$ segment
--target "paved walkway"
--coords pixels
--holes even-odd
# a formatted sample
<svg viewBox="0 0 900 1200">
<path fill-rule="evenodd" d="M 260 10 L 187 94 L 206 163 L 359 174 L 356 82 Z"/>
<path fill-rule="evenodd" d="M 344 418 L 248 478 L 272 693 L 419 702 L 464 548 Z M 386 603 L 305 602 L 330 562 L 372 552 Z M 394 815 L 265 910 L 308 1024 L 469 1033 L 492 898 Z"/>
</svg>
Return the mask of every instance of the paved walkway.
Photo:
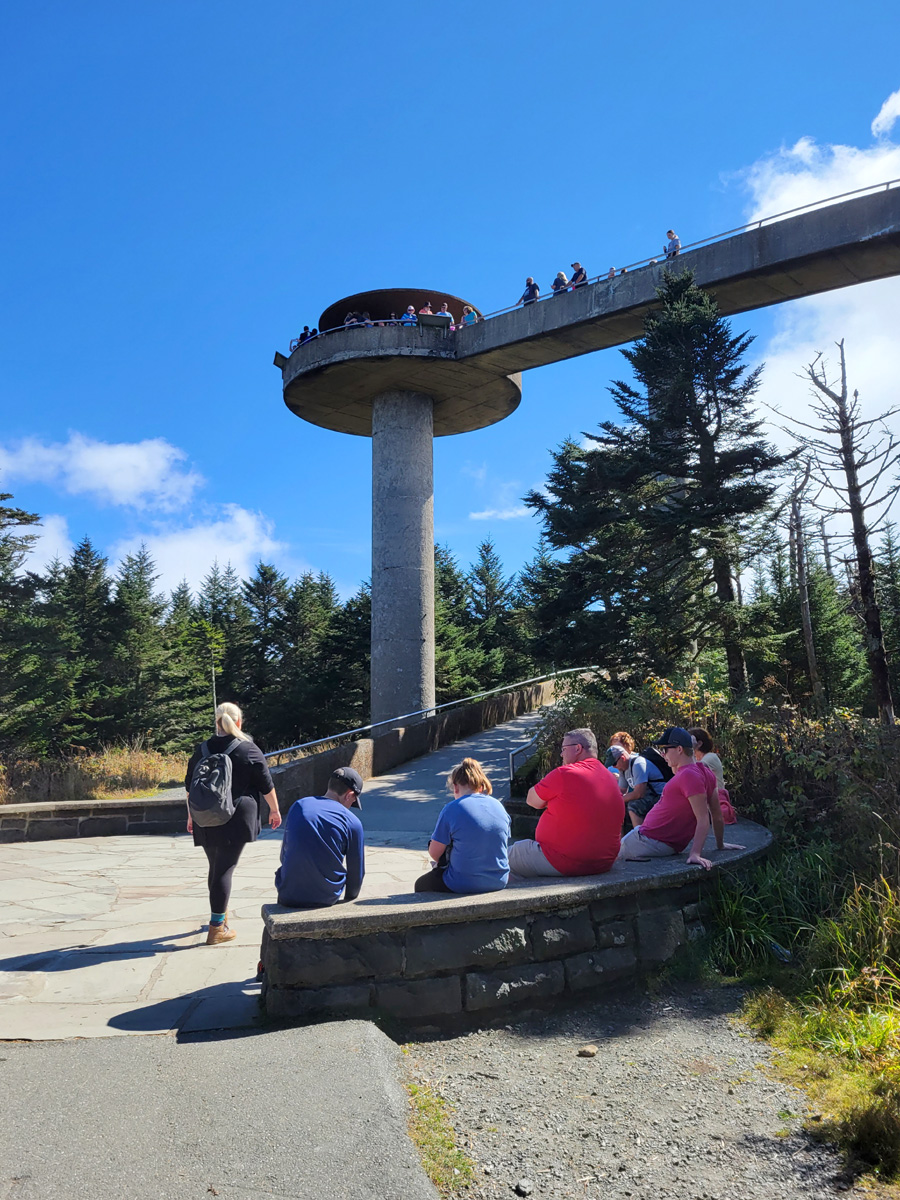
<svg viewBox="0 0 900 1200">
<path fill-rule="evenodd" d="M 255 976 L 261 932 L 260 904 L 274 899 L 273 875 L 278 863 L 280 833 L 267 832 L 245 851 L 237 870 L 231 908 L 238 937 L 227 946 L 205 947 L 207 906 L 205 858 L 187 836 L 89 838 L 0 846 L 0 1039 L 49 1039 L 239 1028 L 259 1023 Z M 499 797 L 505 796 L 508 751 L 529 738 L 540 716 L 531 714 L 443 749 L 367 783 L 363 797 L 367 844 L 367 870 L 363 896 L 373 898 L 411 891 L 412 882 L 427 866 L 425 848 L 437 814 L 448 798 L 444 780 L 449 769 L 469 753 L 482 761 Z"/>
</svg>

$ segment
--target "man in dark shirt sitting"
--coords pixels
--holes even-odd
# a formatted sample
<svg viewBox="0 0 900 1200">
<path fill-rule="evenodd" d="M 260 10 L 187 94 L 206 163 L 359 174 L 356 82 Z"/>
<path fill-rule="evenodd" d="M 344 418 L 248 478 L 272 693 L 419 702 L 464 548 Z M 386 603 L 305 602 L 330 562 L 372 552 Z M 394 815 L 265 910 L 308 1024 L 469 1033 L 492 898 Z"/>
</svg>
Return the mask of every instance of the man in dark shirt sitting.
<svg viewBox="0 0 900 1200">
<path fill-rule="evenodd" d="M 275 876 L 279 904 L 290 907 L 331 906 L 341 899 L 352 900 L 359 894 L 364 876 L 364 830 L 359 818 L 349 810 L 360 807 L 359 796 L 363 788 L 362 778 L 353 768 L 342 767 L 332 772 L 325 796 L 309 796 L 297 800 L 290 808 L 285 822 L 280 866 Z"/>
</svg>

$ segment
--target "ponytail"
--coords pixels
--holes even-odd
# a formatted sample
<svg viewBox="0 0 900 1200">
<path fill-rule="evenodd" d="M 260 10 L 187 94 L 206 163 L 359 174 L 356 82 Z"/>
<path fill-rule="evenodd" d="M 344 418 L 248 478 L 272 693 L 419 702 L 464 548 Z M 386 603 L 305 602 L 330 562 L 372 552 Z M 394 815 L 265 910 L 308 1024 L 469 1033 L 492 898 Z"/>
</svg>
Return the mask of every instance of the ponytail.
<svg viewBox="0 0 900 1200">
<path fill-rule="evenodd" d="M 237 722 L 242 720 L 242 711 L 237 705 L 230 702 L 225 702 L 217 706 L 215 713 L 216 729 L 227 735 L 247 742 L 253 740 L 238 727 Z"/>
</svg>

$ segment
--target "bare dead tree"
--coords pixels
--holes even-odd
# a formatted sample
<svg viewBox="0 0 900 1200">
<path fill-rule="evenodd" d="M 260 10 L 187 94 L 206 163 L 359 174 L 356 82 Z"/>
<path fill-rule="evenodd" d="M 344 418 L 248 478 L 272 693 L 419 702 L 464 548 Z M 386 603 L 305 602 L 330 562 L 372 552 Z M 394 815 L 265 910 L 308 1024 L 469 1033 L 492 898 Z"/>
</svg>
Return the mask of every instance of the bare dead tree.
<svg viewBox="0 0 900 1200">
<path fill-rule="evenodd" d="M 816 400 L 811 406 L 816 425 L 788 418 L 801 432 L 791 431 L 810 459 L 810 479 L 819 488 L 811 503 L 829 517 L 850 516 L 852 530 L 853 555 L 867 658 L 880 720 L 892 726 L 895 718 L 877 594 L 870 538 L 884 520 L 897 494 L 896 483 L 889 474 L 900 460 L 900 446 L 886 424 L 899 410 L 894 408 L 872 419 L 862 420 L 858 391 L 849 398 L 843 338 L 837 345 L 840 353 L 840 381 L 828 381 L 824 359 L 821 353 L 803 370 L 812 387 Z M 831 495 L 837 503 L 823 503 L 823 497 Z"/>
<path fill-rule="evenodd" d="M 813 694 L 813 700 L 817 715 L 823 716 L 825 712 L 825 696 L 818 669 L 809 597 L 806 544 L 802 510 L 803 497 L 810 478 L 812 463 L 807 459 L 803 476 L 797 479 L 790 495 L 790 518 L 791 544 L 796 560 L 796 575 L 801 617 L 802 630 L 809 677 Z"/>
</svg>

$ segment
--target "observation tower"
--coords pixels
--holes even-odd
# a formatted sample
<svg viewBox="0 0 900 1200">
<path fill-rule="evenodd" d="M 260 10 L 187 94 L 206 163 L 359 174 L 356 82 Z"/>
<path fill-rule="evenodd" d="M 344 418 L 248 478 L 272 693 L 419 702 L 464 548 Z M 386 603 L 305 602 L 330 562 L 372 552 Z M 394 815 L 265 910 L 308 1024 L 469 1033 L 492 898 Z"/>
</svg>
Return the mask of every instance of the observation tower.
<svg viewBox="0 0 900 1200">
<path fill-rule="evenodd" d="M 457 360 L 458 339 L 466 339 L 478 326 L 451 331 L 445 317 L 417 317 L 414 325 L 387 323 L 392 312 L 402 316 L 410 304 L 417 311 L 429 302 L 435 314 L 445 302 L 457 322 L 467 301 L 435 290 L 403 288 L 368 291 L 339 300 L 320 315 L 320 335 L 298 346 L 288 358 L 277 353 L 274 364 L 282 369 L 284 402 L 294 414 L 325 429 L 372 438 L 372 560 L 371 719 L 374 723 L 435 706 L 433 438 L 480 429 L 502 420 L 515 410 L 521 399 L 520 376 Z M 342 326 L 347 312 L 368 313 L 374 326 Z"/>
<path fill-rule="evenodd" d="M 664 269 L 692 270 L 695 282 L 715 295 L 721 315 L 729 316 L 836 289 L 900 275 L 900 179 L 890 181 L 760 220 L 684 247 L 675 265 L 644 259 L 594 278 L 573 291 L 504 311 L 451 332 L 447 320 L 419 316 L 414 327 L 390 323 L 390 316 L 430 304 L 435 313 L 445 301 L 458 322 L 464 301 L 442 293 L 412 288 L 365 292 L 336 302 L 321 315 L 319 329 L 329 331 L 299 346 L 289 357 L 276 353 L 287 408 L 309 422 L 340 432 L 373 438 L 372 642 L 372 723 L 431 708 L 434 703 L 434 607 L 432 438 L 479 429 L 498 422 L 515 410 L 521 399 L 521 372 L 626 343 L 640 336 L 646 316 L 656 307 Z M 374 326 L 341 327 L 347 311 L 367 312 Z"/>
</svg>

